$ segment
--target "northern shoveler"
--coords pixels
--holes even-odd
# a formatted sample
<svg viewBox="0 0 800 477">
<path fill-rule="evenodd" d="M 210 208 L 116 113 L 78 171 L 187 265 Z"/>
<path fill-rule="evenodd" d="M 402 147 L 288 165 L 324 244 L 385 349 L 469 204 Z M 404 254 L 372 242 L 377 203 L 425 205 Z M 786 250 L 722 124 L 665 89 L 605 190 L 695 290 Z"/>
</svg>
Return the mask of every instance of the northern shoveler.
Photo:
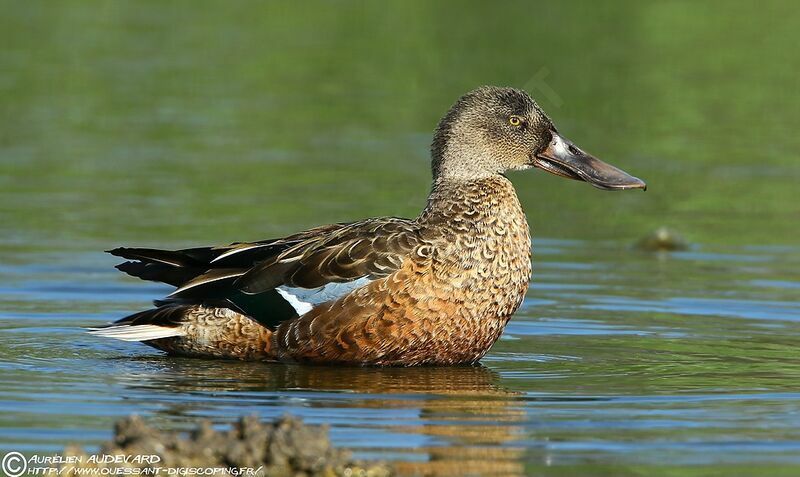
<svg viewBox="0 0 800 477">
<path fill-rule="evenodd" d="M 132 276 L 171 284 L 178 289 L 150 309 L 90 331 L 96 335 L 144 343 L 174 355 L 314 363 L 338 363 L 368 365 L 447 365 L 477 362 L 489 350 L 523 300 L 531 276 L 531 248 L 528 223 L 511 182 L 504 175 L 506 171 L 539 168 L 559 176 L 584 181 L 604 190 L 644 189 L 646 183 L 586 153 L 559 134 L 549 118 L 526 92 L 511 88 L 485 86 L 463 95 L 439 122 L 431 147 L 433 183 L 426 207 L 416 219 L 386 217 L 318 227 L 282 238 L 225 246 L 171 251 L 137 248 L 116 248 L 109 253 L 130 260 L 116 267 Z"/>
</svg>

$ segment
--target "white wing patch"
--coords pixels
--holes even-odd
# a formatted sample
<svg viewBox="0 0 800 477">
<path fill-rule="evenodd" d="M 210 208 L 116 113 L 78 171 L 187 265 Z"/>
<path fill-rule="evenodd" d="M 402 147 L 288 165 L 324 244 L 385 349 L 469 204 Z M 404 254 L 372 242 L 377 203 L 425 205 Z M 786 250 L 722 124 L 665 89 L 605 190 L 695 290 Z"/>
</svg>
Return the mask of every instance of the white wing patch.
<svg viewBox="0 0 800 477">
<path fill-rule="evenodd" d="M 144 341 L 185 335 L 185 332 L 179 327 L 167 327 L 155 325 L 130 325 L 124 324 L 98 328 L 90 328 L 88 332 L 93 335 L 117 339 L 125 341 Z"/>
<path fill-rule="evenodd" d="M 321 287 L 310 289 L 295 287 L 279 286 L 276 290 L 295 310 L 299 316 L 308 312 L 318 304 L 337 299 L 367 284 L 372 281 L 369 277 L 362 277 L 351 282 L 339 283 L 330 283 Z"/>
<path fill-rule="evenodd" d="M 296 290 L 304 290 L 304 289 L 280 287 L 279 286 L 276 290 L 295 310 L 298 315 L 302 315 L 313 309 L 313 305 L 309 302 L 303 301 L 292 293 Z"/>
</svg>

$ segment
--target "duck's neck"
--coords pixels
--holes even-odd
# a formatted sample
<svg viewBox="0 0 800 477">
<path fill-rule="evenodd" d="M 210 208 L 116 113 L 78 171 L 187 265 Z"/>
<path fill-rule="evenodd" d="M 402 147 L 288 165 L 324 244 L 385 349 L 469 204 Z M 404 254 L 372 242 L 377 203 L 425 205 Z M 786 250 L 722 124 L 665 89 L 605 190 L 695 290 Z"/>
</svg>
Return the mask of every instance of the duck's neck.
<svg viewBox="0 0 800 477">
<path fill-rule="evenodd" d="M 501 174 L 495 174 L 488 177 L 465 180 L 454 180 L 440 177 L 435 179 L 425 208 L 417 220 L 443 222 L 452 221 L 468 223 L 487 222 L 513 222 L 528 229 L 525 217 L 511 181 Z"/>
<path fill-rule="evenodd" d="M 486 339 L 482 353 L 494 342 L 508 319 L 523 300 L 531 275 L 531 245 L 528 224 L 511 182 L 502 175 L 490 178 L 465 182 L 435 181 L 425 209 L 418 219 L 422 236 L 436 242 L 436 252 L 433 267 L 433 276 L 445 276 L 447 283 L 455 282 L 466 294 L 464 300 L 485 329 L 480 335 Z M 486 317 L 500 319 L 499 323 Z"/>
</svg>

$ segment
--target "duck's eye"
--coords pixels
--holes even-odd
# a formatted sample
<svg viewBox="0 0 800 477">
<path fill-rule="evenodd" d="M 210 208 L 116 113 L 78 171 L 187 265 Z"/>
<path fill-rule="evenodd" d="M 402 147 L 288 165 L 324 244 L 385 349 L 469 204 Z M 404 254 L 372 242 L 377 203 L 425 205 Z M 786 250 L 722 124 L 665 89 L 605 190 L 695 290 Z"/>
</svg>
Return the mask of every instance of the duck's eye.
<svg viewBox="0 0 800 477">
<path fill-rule="evenodd" d="M 508 122 L 509 120 L 509 124 L 515 127 L 519 127 L 522 123 L 522 119 L 518 116 L 510 116 Z"/>
</svg>

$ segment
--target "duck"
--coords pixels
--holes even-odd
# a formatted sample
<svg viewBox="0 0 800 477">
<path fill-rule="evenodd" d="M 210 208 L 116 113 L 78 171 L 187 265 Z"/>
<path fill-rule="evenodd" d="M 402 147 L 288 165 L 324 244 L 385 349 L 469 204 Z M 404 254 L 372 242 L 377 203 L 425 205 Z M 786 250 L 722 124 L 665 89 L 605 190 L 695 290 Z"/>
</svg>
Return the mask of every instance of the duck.
<svg viewBox="0 0 800 477">
<path fill-rule="evenodd" d="M 431 146 L 432 185 L 424 208 L 416 218 L 381 217 L 321 226 L 280 238 L 218 246 L 170 250 L 124 247 L 107 251 L 126 260 L 115 267 L 133 277 L 172 285 L 176 289 L 149 309 L 89 330 L 95 336 L 140 342 L 175 356 L 295 363 L 367 366 L 466 365 L 476 363 L 489 351 L 523 301 L 530 284 L 532 270 L 530 229 L 508 172 L 539 169 L 563 178 L 582 181 L 603 190 L 647 189 L 644 181 L 588 154 L 560 134 L 549 117 L 526 91 L 510 87 L 482 86 L 460 97 L 437 124 Z"/>
</svg>

